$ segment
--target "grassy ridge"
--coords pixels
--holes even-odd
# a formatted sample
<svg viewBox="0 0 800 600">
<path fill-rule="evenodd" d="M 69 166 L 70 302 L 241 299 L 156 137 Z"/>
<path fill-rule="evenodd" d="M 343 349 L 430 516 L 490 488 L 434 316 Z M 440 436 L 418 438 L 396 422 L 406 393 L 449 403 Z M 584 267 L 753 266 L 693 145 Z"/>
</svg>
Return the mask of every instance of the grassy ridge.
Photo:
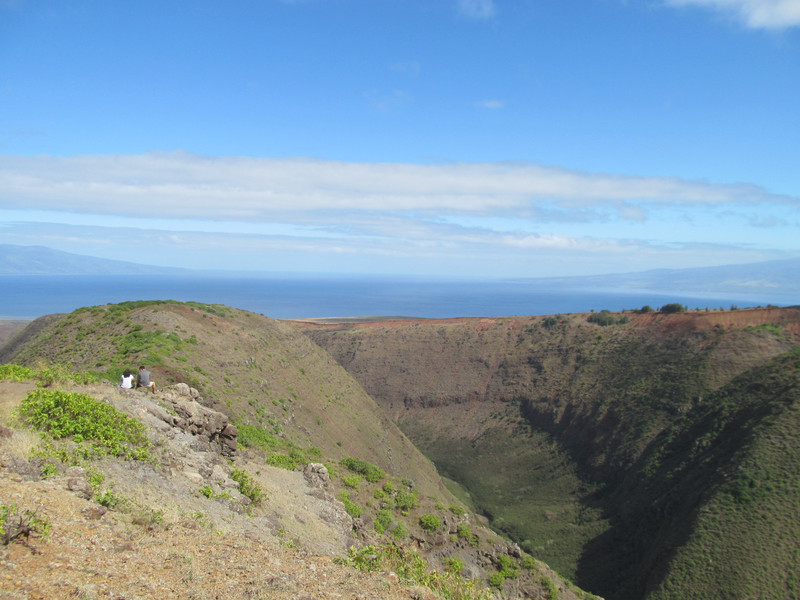
<svg viewBox="0 0 800 600">
<path fill-rule="evenodd" d="M 285 324 L 260 315 L 223 306 L 173 301 L 141 301 L 82 308 L 49 322 L 8 357 L 8 361 L 32 367 L 42 362 L 66 363 L 75 369 L 90 371 L 98 377 L 117 382 L 124 369 L 146 364 L 158 386 L 182 381 L 198 389 L 206 405 L 226 413 L 237 424 L 259 428 L 278 439 L 291 441 L 296 447 L 322 450 L 325 455 L 337 459 L 349 456 L 369 458 L 390 473 L 400 473 L 413 481 L 420 491 L 432 496 L 448 494 L 432 465 L 382 412 L 361 387 L 326 353 L 300 333 Z"/>
<path fill-rule="evenodd" d="M 604 503 L 616 509 L 611 529 L 588 546 L 581 561 L 582 582 L 593 582 L 595 590 L 615 598 L 789 598 L 798 598 L 800 535 L 797 516 L 800 505 L 800 421 L 800 387 L 798 383 L 798 351 L 793 351 L 747 372 L 704 399 L 701 405 L 663 431 L 626 476 L 622 484 Z"/>
</svg>

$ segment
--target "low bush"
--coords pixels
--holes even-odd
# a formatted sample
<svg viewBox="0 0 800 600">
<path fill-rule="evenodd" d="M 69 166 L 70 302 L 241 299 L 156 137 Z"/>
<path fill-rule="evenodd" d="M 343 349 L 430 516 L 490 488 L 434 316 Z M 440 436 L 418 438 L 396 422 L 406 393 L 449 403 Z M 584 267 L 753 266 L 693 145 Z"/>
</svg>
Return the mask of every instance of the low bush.
<svg viewBox="0 0 800 600">
<path fill-rule="evenodd" d="M 487 581 L 490 586 L 497 589 L 501 589 L 505 580 L 504 575 L 500 572 L 495 572 L 489 576 Z"/>
<path fill-rule="evenodd" d="M 30 380 L 34 378 L 34 371 L 30 368 L 12 364 L 0 364 L 0 380 L 4 380 L 17 381 L 15 382 Z"/>
<path fill-rule="evenodd" d="M 394 539 L 399 541 L 405 539 L 408 535 L 408 531 L 403 523 L 399 523 L 392 531 L 392 536 Z"/>
<path fill-rule="evenodd" d="M 354 489 L 358 489 L 360 483 L 362 479 L 361 475 L 353 474 L 354 475 L 346 476 L 342 476 L 342 483 L 347 487 Z"/>
<path fill-rule="evenodd" d="M 293 457 L 285 454 L 277 453 L 273 453 L 267 457 L 266 463 L 272 466 L 282 468 L 288 470 L 294 470 L 299 466 Z"/>
<path fill-rule="evenodd" d="M 389 528 L 393 521 L 393 517 L 391 511 L 384 509 L 383 510 L 379 510 L 375 517 L 374 522 L 374 528 L 377 533 L 383 533 Z"/>
<path fill-rule="evenodd" d="M 359 505 L 352 501 L 348 492 L 344 491 L 339 494 L 338 499 L 343 503 L 345 507 L 345 511 L 353 518 L 359 518 L 362 512 L 362 509 Z"/>
<path fill-rule="evenodd" d="M 64 391 L 39 389 L 30 393 L 22 402 L 19 409 L 19 415 L 24 422 L 36 429 L 46 432 L 55 439 L 72 438 L 75 443 L 81 444 L 85 441 L 90 442 L 88 449 L 90 454 L 106 454 L 144 461 L 149 458 L 149 442 L 144 434 L 145 428 L 141 423 L 119 411 L 109 404 L 98 401 L 87 395 Z"/>
<path fill-rule="evenodd" d="M 281 444 L 279 439 L 263 428 L 256 426 L 244 424 L 235 424 L 238 430 L 238 434 L 237 438 L 239 443 L 244 447 L 251 448 L 256 448 L 266 452 L 272 451 Z"/>
<path fill-rule="evenodd" d="M 438 572 L 430 569 L 425 559 L 416 552 L 404 548 L 396 543 L 380 546 L 369 545 L 358 548 L 352 546 L 346 558 L 336 559 L 336 562 L 354 567 L 365 572 L 379 572 L 386 571 L 395 573 L 402 583 L 426 586 L 439 597 L 461 600 L 491 600 L 492 594 L 487 590 L 479 588 L 476 582 L 465 578 L 455 571 Z"/>
<path fill-rule="evenodd" d="M 366 480 L 372 483 L 376 483 L 385 477 L 385 472 L 375 465 L 363 460 L 349 457 L 341 460 L 341 464 L 350 471 L 364 476 Z"/>
<path fill-rule="evenodd" d="M 395 499 L 395 508 L 401 511 L 406 512 L 419 506 L 419 501 L 418 492 L 415 490 L 398 490 Z"/>
<path fill-rule="evenodd" d="M 35 534 L 43 538 L 48 538 L 51 528 L 49 520 L 46 516 L 40 516 L 34 511 L 29 510 L 21 511 L 16 504 L 0 504 L 0 541 L 3 545 L 7 545 L 22 535 L 27 539 L 31 534 Z"/>
<path fill-rule="evenodd" d="M 463 560 L 457 557 L 448 557 L 445 561 L 445 568 L 450 572 L 461 575 L 465 566 Z"/>
<path fill-rule="evenodd" d="M 263 500 L 265 495 L 262 489 L 258 486 L 254 480 L 246 471 L 239 469 L 233 469 L 231 476 L 232 479 L 239 484 L 239 492 L 250 499 L 253 504 L 258 504 Z"/>
<path fill-rule="evenodd" d="M 430 532 L 435 532 L 441 527 L 441 523 L 438 517 L 432 514 L 428 513 L 423 515 L 419 518 L 419 523 L 423 530 Z"/>
<path fill-rule="evenodd" d="M 670 303 L 665 305 L 660 308 L 660 312 L 667 314 L 683 312 L 687 311 L 687 306 L 677 303 Z"/>
<path fill-rule="evenodd" d="M 628 322 L 628 317 L 624 315 L 620 316 L 615 316 L 609 311 L 604 309 L 598 313 L 592 313 L 587 319 L 588 322 L 596 324 L 600 326 L 608 326 L 618 324 L 624 324 Z"/>
</svg>

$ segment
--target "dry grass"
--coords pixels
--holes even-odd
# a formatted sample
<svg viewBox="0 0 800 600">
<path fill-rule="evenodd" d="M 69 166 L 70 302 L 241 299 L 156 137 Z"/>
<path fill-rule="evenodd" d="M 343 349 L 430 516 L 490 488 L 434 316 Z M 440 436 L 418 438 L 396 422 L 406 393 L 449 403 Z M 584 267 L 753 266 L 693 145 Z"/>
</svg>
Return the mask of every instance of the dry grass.
<svg viewBox="0 0 800 600">
<path fill-rule="evenodd" d="M 0 382 L 0 425 L 11 428 L 18 427 L 17 419 L 15 412 L 23 398 L 36 386 L 32 384 L 24 383 Z M 0 437 L 0 449 L 20 457 L 30 457 L 31 450 L 40 443 L 40 437 L 36 432 L 22 429 L 13 429 L 10 437 Z"/>
</svg>

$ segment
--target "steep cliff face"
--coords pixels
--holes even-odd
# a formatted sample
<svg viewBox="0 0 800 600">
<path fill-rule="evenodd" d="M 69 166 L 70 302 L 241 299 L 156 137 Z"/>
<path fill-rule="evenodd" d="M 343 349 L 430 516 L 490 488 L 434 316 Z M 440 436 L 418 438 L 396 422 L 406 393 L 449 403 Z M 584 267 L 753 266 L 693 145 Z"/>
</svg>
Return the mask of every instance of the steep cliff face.
<svg viewBox="0 0 800 600">
<path fill-rule="evenodd" d="M 665 436 L 678 436 L 713 402 L 723 402 L 738 389 L 737 382 L 792 351 L 800 340 L 800 310 L 771 308 L 732 311 L 612 315 L 617 322 L 603 326 L 588 321 L 588 315 L 441 320 L 305 326 L 309 336 L 334 356 L 388 412 L 410 438 L 436 463 L 442 473 L 462 483 L 477 506 L 525 547 L 589 589 L 613 598 L 639 598 L 670 571 L 663 564 L 687 537 L 658 537 L 657 560 L 637 573 L 637 553 L 626 555 L 633 561 L 625 587 L 608 570 L 594 569 L 588 557 L 609 556 L 621 536 L 638 535 L 621 527 L 620 490 L 625 490 L 625 504 L 638 519 L 659 519 L 641 508 L 656 501 L 642 491 L 656 485 L 657 467 L 642 471 L 642 460 L 664 445 Z M 777 389 L 752 399 L 753 403 L 792 402 L 789 391 Z M 697 482 L 711 481 L 699 457 L 686 455 Z M 679 519 L 691 519 L 697 503 L 681 507 Z M 738 458 L 726 452 L 718 458 L 732 469 Z M 683 456 L 684 446 L 670 450 Z M 791 370 L 791 359 L 782 368 Z"/>
</svg>

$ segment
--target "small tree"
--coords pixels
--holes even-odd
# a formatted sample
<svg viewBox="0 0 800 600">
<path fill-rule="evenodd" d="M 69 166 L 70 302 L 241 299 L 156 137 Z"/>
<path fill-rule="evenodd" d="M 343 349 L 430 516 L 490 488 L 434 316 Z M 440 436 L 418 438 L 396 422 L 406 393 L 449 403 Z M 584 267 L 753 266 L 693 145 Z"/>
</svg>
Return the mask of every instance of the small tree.
<svg viewBox="0 0 800 600">
<path fill-rule="evenodd" d="M 685 312 L 687 309 L 687 307 L 681 304 L 677 303 L 670 303 L 661 307 L 660 312 L 667 314 L 674 313 Z"/>
</svg>

